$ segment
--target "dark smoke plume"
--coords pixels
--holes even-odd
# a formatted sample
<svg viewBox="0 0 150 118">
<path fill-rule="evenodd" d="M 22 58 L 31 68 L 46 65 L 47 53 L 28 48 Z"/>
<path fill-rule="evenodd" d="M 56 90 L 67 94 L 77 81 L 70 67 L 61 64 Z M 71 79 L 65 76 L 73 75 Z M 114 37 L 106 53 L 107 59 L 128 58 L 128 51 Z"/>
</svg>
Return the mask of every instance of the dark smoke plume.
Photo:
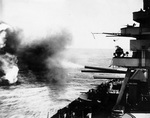
<svg viewBox="0 0 150 118">
<path fill-rule="evenodd" d="M 27 70 L 31 70 L 31 71 L 35 76 L 37 80 L 38 81 L 42 82 L 46 82 L 56 84 L 62 83 L 66 77 L 64 68 L 61 65 L 62 54 L 67 45 L 71 42 L 71 34 L 66 31 L 67 30 L 62 30 L 62 31 L 51 35 L 51 34 L 48 35 L 44 37 L 32 40 L 33 41 L 25 41 L 29 39 L 23 37 L 23 33 L 22 30 L 18 29 L 7 29 L 6 31 L 7 33 L 6 37 L 5 46 L 1 51 L 3 50 L 4 54 L 6 52 L 13 55 L 17 56 L 19 69 L 21 71 L 25 69 Z M 23 43 L 23 41 L 25 42 L 29 42 L 27 43 Z M 30 39 L 32 38 L 31 36 Z"/>
<path fill-rule="evenodd" d="M 16 30 L 7 29 L 6 32 L 7 32 L 6 37 L 5 47 L 3 48 L 4 52 L 5 52 L 9 53 L 13 55 L 17 55 L 18 50 L 21 43 L 22 31 L 21 29 L 14 29 Z"/>
<path fill-rule="evenodd" d="M 64 31 L 61 31 L 61 32 L 51 35 L 49 35 L 40 39 L 34 40 L 32 43 L 24 45 L 20 50 L 18 54 L 19 57 L 18 57 L 20 61 L 26 65 L 27 65 L 28 69 L 32 71 L 35 74 L 38 81 L 47 82 L 55 84 L 57 84 L 63 81 L 65 77 L 65 72 L 61 64 L 62 55 L 61 54 L 65 48 L 70 42 L 71 40 L 71 36 L 68 32 Z"/>
<path fill-rule="evenodd" d="M 10 26 L 3 22 L 1 22 L 0 25 L 1 26 L 0 33 L 0 43 L 1 41 L 0 46 L 0 69 L 1 73 L 0 82 L 1 85 L 7 85 L 16 83 L 18 81 L 18 77 L 17 79 L 19 69 L 17 65 L 17 58 L 15 54 L 17 54 L 17 51 L 18 47 L 20 44 L 19 31 L 21 30 L 16 30 L 10 27 Z"/>
</svg>

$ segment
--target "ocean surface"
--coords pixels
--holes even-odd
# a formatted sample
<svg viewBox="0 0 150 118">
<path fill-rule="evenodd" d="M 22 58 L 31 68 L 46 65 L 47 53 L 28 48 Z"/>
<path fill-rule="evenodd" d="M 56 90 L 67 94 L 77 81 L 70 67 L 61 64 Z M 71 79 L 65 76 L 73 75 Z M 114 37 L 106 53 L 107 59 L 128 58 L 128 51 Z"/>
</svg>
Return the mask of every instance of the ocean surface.
<svg viewBox="0 0 150 118">
<path fill-rule="evenodd" d="M 62 67 L 63 66 L 65 78 L 64 76 L 62 81 L 60 77 L 60 81 L 56 84 L 46 83 L 40 83 L 32 80 L 37 76 L 33 76 L 31 71 L 31 76 L 30 74 L 26 75 L 22 73 L 19 73 L 18 77 L 22 84 L 9 86 L 1 86 L 0 89 L 0 118 L 47 118 L 47 116 L 48 112 L 50 117 L 54 115 L 59 109 L 64 107 L 77 98 L 78 98 L 81 92 L 86 92 L 90 89 L 95 87 L 103 81 L 101 80 L 97 80 L 93 79 L 93 73 L 82 73 L 81 70 L 83 70 L 85 65 L 90 66 L 108 67 L 110 66 L 113 53 L 113 50 L 105 49 L 65 49 L 67 50 L 63 52 L 63 57 L 60 58 Z M 59 74 L 59 71 L 58 73 L 55 74 Z"/>
</svg>

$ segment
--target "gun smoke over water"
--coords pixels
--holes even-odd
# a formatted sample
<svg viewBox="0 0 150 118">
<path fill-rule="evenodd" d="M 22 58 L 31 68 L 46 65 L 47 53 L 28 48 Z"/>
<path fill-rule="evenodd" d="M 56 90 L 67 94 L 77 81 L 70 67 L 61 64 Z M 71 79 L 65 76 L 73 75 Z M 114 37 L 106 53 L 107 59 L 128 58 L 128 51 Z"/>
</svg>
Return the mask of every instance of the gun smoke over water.
<svg viewBox="0 0 150 118">
<path fill-rule="evenodd" d="M 15 32 L 13 30 L 10 26 L 2 22 L 0 24 L 0 71 L 1 75 L 0 76 L 1 76 L 0 83 L 2 85 L 11 84 L 15 84 L 13 83 L 17 82 L 17 77 L 19 69 L 17 65 L 17 59 L 15 55 L 14 54 L 16 49 L 14 48 L 15 46 L 10 44 L 9 42 L 12 41 L 10 42 L 14 41 L 14 43 L 16 42 L 18 38 L 15 36 L 20 36 L 18 35 L 14 35 Z M 14 46 L 12 47 L 10 46 Z"/>
<path fill-rule="evenodd" d="M 57 33 L 41 37 L 42 38 L 39 38 L 27 43 L 22 43 L 24 39 L 25 40 L 22 34 L 22 30 L 15 30 L 11 31 L 7 29 L 4 31 L 7 32 L 7 36 L 6 34 L 5 39 L 3 42 L 5 46 L 0 50 L 4 52 L 3 53 L 7 52 L 7 57 L 5 53 L 1 58 L 4 61 L 0 61 L 4 64 L 1 64 L 6 66 L 2 68 L 6 70 L 4 72 L 8 71 L 9 69 L 6 69 L 7 66 L 9 68 L 10 62 L 9 60 L 15 60 L 13 61 L 16 62 L 16 58 L 14 59 L 13 57 L 17 56 L 18 60 L 18 64 L 20 68 L 21 66 L 19 65 L 26 65 L 27 69 L 31 70 L 34 75 L 36 76 L 36 80 L 39 82 L 45 82 L 54 85 L 59 85 L 65 81 L 66 75 L 65 71 L 62 66 L 61 63 L 61 59 L 63 58 L 63 54 L 62 54 L 65 48 L 71 41 L 71 34 L 66 31 L 67 30 L 61 30 L 63 31 Z M 16 70 L 17 73 L 18 73 L 17 67 L 15 63 L 14 64 L 15 65 L 11 67 L 14 68 L 11 70 Z M 9 75 L 5 77 L 10 77 L 11 74 L 7 74 Z M 16 79 L 12 82 L 16 82 L 18 80 Z M 12 72 L 15 74 L 13 75 L 16 75 L 16 73 Z M 9 71 L 10 73 L 11 73 L 11 71 Z M 7 61 L 7 65 L 6 63 Z"/>
<path fill-rule="evenodd" d="M 20 50 L 18 54 L 19 54 L 18 56 L 22 63 L 26 64 L 27 65 L 29 70 L 30 70 L 35 74 L 38 81 L 41 82 L 46 82 L 54 84 L 59 84 L 63 82 L 65 78 L 65 71 L 62 66 L 61 63 L 62 57 L 62 53 L 65 48 L 67 44 L 69 44 L 71 40 L 71 36 L 68 32 L 64 31 L 62 31 L 53 35 L 49 35 L 45 37 L 38 39 L 37 39 L 33 41 L 29 44 L 29 43 L 25 45 L 21 46 Z"/>
</svg>

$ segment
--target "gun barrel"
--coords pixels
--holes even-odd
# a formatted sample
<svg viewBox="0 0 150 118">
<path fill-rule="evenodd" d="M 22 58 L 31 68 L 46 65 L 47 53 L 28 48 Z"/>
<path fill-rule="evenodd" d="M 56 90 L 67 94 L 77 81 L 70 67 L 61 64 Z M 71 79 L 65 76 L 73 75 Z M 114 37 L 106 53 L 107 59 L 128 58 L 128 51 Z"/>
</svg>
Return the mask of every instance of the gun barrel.
<svg viewBox="0 0 150 118">
<path fill-rule="evenodd" d="M 98 70 L 102 72 L 107 72 L 110 73 L 108 72 L 113 73 L 126 73 L 126 71 L 122 70 L 118 70 L 106 68 L 99 67 L 85 66 L 85 68 L 89 69 L 93 69 Z"/>
<path fill-rule="evenodd" d="M 123 80 L 125 78 L 123 77 L 115 77 L 103 76 L 93 76 L 95 80 L 96 79 L 119 79 Z"/>
<path fill-rule="evenodd" d="M 125 74 L 125 72 L 120 71 L 122 72 L 118 71 L 112 71 L 100 70 L 81 70 L 81 72 L 94 73 L 114 73 L 121 74 Z"/>
</svg>

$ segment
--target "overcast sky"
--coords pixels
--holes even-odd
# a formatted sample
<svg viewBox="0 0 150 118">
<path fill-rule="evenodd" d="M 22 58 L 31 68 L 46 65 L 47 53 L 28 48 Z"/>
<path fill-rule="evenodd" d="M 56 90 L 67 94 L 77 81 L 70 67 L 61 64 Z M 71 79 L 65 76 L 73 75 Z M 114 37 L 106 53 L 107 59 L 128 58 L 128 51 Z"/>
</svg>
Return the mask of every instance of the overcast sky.
<svg viewBox="0 0 150 118">
<path fill-rule="evenodd" d="M 3 0 L 2 5 L 3 6 L 2 11 L 2 20 L 9 23 L 11 25 L 19 27 L 23 29 L 27 33 L 34 35 L 39 35 L 39 32 L 56 31 L 62 29 L 66 29 L 72 34 L 73 38 L 71 47 L 86 48 L 114 48 L 115 45 L 120 45 L 124 48 L 128 48 L 128 40 L 115 38 L 105 38 L 105 35 L 95 35 L 95 40 L 92 35 L 91 32 L 119 32 L 120 28 L 125 26 L 127 24 L 133 24 L 132 15 L 132 11 L 137 11 L 141 9 L 143 5 L 143 0 Z M 116 40 L 115 42 L 112 40 Z"/>
</svg>

